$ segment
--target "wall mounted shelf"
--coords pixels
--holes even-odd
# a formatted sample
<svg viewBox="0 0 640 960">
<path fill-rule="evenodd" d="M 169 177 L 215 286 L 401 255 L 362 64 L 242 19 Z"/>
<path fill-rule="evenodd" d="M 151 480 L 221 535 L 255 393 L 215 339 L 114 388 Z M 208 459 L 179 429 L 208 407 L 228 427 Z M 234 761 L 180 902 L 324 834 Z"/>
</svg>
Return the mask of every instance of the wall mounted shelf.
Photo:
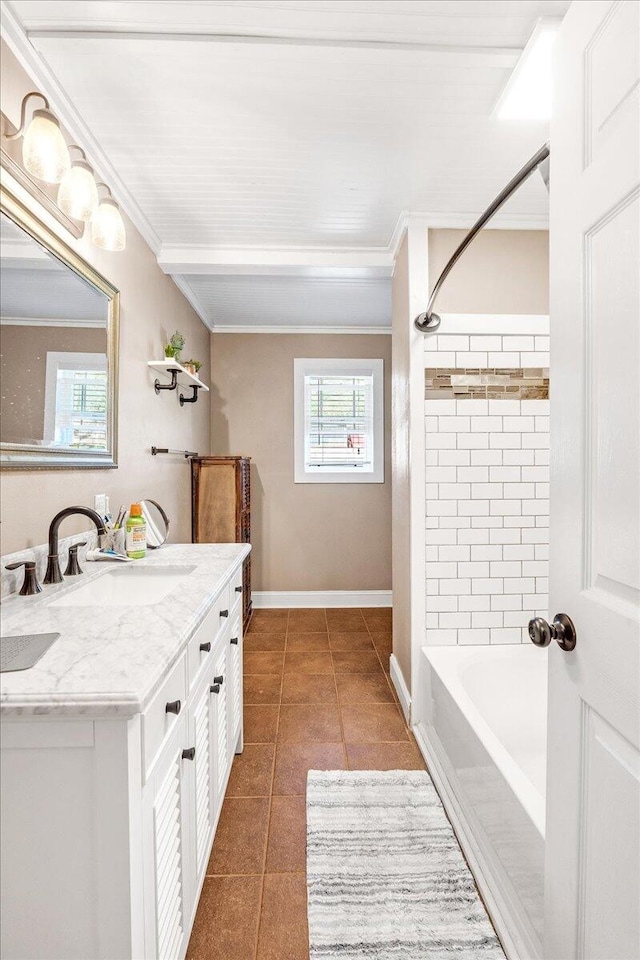
<svg viewBox="0 0 640 960">
<path fill-rule="evenodd" d="M 192 398 L 186 398 L 180 393 L 180 405 L 182 406 L 186 403 L 193 403 L 197 401 L 199 391 L 209 392 L 209 387 L 196 376 L 191 375 L 179 362 L 171 359 L 148 361 L 148 366 L 170 379 L 168 384 L 162 383 L 157 377 L 154 383 L 154 391 L 158 394 L 163 390 L 176 390 L 178 386 L 191 387 L 192 391 Z"/>
</svg>

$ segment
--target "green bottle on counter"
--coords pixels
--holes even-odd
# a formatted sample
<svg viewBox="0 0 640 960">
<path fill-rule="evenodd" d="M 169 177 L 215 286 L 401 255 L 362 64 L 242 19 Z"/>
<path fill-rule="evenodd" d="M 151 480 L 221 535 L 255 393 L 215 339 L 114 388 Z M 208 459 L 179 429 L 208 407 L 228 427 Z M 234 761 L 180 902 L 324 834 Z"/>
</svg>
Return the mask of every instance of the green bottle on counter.
<svg viewBox="0 0 640 960">
<path fill-rule="evenodd" d="M 146 557 L 146 522 L 142 514 L 142 509 L 140 503 L 132 503 L 130 509 L 129 516 L 126 522 L 125 529 L 125 548 L 128 557 L 132 559 L 140 559 Z"/>
</svg>

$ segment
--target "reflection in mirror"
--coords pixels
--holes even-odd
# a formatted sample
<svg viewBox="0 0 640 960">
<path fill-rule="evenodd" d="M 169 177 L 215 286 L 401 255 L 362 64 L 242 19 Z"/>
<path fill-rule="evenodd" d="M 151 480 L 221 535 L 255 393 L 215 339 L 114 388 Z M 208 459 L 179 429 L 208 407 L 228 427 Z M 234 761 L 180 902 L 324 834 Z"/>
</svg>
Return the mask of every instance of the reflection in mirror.
<svg viewBox="0 0 640 960">
<path fill-rule="evenodd" d="M 141 504 L 143 516 L 147 524 L 146 531 L 147 546 L 151 549 L 158 549 L 166 540 L 168 535 L 169 525 L 168 517 L 162 507 L 155 501 L 151 499 L 143 499 L 138 502 Z"/>
<path fill-rule="evenodd" d="M 1 265 L 0 271 L 1 403 L 0 441 L 4 444 L 36 445 L 61 450 L 106 452 L 108 447 L 107 330 L 110 299 L 54 256 L 2 213 L 0 223 Z"/>
</svg>

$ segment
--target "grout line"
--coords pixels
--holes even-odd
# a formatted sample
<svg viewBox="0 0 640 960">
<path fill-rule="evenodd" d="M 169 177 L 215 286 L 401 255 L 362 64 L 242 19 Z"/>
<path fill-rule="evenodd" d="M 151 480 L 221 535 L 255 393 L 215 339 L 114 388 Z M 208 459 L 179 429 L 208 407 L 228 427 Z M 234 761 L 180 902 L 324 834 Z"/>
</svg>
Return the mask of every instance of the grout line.
<svg viewBox="0 0 640 960">
<path fill-rule="evenodd" d="M 264 890 L 271 824 L 273 793 L 273 787 L 275 775 L 275 767 L 282 699 L 284 672 L 284 665 L 286 658 L 289 618 L 290 612 L 288 609 L 285 627 L 285 639 L 280 687 L 277 711 L 273 758 L 270 788 L 268 800 L 267 828 L 263 862 L 262 879 L 258 907 L 258 922 L 256 934 L 254 960 L 257 960 L 258 956 L 261 929 L 263 920 Z"/>
</svg>

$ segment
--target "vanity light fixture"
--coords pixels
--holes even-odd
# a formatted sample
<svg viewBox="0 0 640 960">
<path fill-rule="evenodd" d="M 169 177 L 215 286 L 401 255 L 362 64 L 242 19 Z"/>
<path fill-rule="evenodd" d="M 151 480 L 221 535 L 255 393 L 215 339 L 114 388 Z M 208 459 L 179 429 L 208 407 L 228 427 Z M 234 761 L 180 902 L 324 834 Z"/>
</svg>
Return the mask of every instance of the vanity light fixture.
<svg viewBox="0 0 640 960">
<path fill-rule="evenodd" d="M 24 168 L 34 178 L 53 184 L 59 183 L 57 206 L 67 217 L 82 223 L 91 223 L 91 240 L 96 247 L 109 251 L 117 252 L 126 249 L 126 234 L 124 222 L 118 205 L 106 184 L 100 182 L 107 192 L 107 196 L 100 198 L 96 178 L 83 149 L 75 144 L 67 145 L 62 133 L 59 122 L 50 109 L 48 99 L 38 91 L 29 91 L 22 100 L 20 123 L 16 132 L 2 134 L 6 140 L 15 140 L 24 135 L 22 152 Z M 30 122 L 26 125 L 26 112 L 28 101 L 33 97 L 40 98 L 46 107 L 34 111 Z M 80 158 L 71 160 L 71 149 L 79 151 Z"/>
<path fill-rule="evenodd" d="M 58 193 L 57 203 L 61 210 L 74 219 L 84 222 L 90 221 L 98 208 L 99 200 L 97 186 L 92 167 L 88 163 L 84 150 L 75 144 L 71 144 L 68 148 L 77 150 L 81 155 L 81 159 L 75 159 L 71 161 L 71 166 L 63 176 Z"/>
<path fill-rule="evenodd" d="M 117 203 L 113 197 L 110 188 L 105 184 L 101 182 L 96 185 L 105 188 L 108 192 L 108 196 L 100 198 L 98 207 L 91 221 L 91 236 L 93 244 L 102 249 L 115 252 L 124 250 L 126 246 L 126 233 L 124 223 Z"/>
<path fill-rule="evenodd" d="M 22 100 L 20 124 L 18 129 L 14 134 L 6 135 L 6 139 L 13 140 L 24 134 L 23 149 L 23 160 L 26 170 L 39 179 L 49 183 L 59 183 L 70 167 L 70 157 L 68 148 L 60 129 L 59 121 L 50 110 L 47 98 L 37 91 L 29 91 Z M 46 108 L 34 110 L 31 120 L 25 130 L 26 109 L 28 100 L 34 96 L 43 100 Z"/>
</svg>

